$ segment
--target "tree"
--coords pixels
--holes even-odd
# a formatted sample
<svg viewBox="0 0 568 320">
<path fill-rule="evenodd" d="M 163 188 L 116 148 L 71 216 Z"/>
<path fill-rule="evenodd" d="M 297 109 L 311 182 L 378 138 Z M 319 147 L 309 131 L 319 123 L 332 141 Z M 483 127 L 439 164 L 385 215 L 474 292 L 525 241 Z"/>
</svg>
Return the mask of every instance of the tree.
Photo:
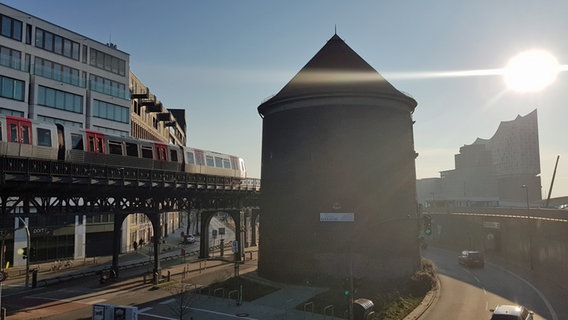
<svg viewBox="0 0 568 320">
<path fill-rule="evenodd" d="M 175 303 L 169 305 L 170 309 L 173 313 L 179 320 L 183 320 L 185 315 L 190 315 L 192 311 L 191 309 L 191 305 L 195 297 L 191 292 L 191 287 L 195 285 L 193 285 L 186 283 L 177 283 L 168 287 L 168 290 L 172 293 L 172 297 L 175 299 Z"/>
</svg>

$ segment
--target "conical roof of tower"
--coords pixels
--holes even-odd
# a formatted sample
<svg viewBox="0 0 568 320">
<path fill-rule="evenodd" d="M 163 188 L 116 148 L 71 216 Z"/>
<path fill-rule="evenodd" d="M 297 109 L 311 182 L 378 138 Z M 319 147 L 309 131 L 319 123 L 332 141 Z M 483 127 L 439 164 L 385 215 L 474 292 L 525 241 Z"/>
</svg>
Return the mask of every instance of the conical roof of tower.
<svg viewBox="0 0 568 320">
<path fill-rule="evenodd" d="M 338 96 L 353 95 L 374 96 L 401 101 L 408 106 L 412 113 L 417 104 L 415 100 L 399 91 L 344 42 L 338 35 L 334 34 L 313 58 L 274 96 L 261 104 L 258 108 L 258 112 L 263 115 L 271 105 L 291 102 L 295 100 L 321 96 Z"/>
</svg>

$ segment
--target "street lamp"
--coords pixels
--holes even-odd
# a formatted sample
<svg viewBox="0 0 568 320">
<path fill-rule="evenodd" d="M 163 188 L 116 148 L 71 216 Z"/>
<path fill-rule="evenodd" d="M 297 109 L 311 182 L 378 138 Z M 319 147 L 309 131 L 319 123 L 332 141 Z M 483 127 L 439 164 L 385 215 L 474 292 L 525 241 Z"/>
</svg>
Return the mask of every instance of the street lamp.
<svg viewBox="0 0 568 320">
<path fill-rule="evenodd" d="M 527 212 L 527 216 L 530 217 L 530 213 L 529 196 L 528 189 L 527 185 L 522 185 L 522 188 L 525 189 L 526 199 Z"/>
<path fill-rule="evenodd" d="M 26 264 L 25 279 L 25 287 L 28 288 L 29 286 L 29 261 L 31 252 L 30 247 L 30 234 L 29 230 L 28 225 L 25 220 L 18 216 L 17 218 L 23 223 L 26 233 L 26 238 L 27 242 L 26 246 L 27 250 Z"/>
<path fill-rule="evenodd" d="M 530 270 L 534 269 L 533 263 L 532 252 L 532 231 L 530 217 L 530 208 L 529 201 L 528 186 L 526 185 L 522 185 L 522 188 L 525 189 L 526 198 L 527 214 L 527 218 L 529 219 L 528 224 L 528 228 L 529 246 L 528 251 L 529 249 L 529 260 Z"/>
</svg>

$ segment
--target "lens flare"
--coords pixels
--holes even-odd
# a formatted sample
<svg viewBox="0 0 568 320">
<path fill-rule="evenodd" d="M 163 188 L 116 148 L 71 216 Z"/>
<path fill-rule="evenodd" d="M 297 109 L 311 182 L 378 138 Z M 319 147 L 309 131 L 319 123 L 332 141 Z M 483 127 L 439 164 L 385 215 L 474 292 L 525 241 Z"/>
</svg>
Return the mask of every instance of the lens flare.
<svg viewBox="0 0 568 320">
<path fill-rule="evenodd" d="M 520 92 L 535 92 L 543 89 L 554 82 L 560 70 L 560 66 L 555 57 L 546 51 L 540 50 L 531 50 L 522 52 L 512 58 L 508 63 L 504 69 L 504 80 L 508 88 Z"/>
</svg>

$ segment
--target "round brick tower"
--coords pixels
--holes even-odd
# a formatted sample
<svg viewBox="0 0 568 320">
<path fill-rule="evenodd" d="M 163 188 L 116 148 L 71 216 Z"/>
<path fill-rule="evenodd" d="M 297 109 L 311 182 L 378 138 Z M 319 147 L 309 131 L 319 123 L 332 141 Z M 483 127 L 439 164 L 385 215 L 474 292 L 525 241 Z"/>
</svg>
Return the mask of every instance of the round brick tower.
<svg viewBox="0 0 568 320">
<path fill-rule="evenodd" d="M 334 35 L 324 46 L 281 91 L 257 108 L 263 120 L 261 213 L 260 217 L 259 274 L 268 279 L 292 283 L 321 283 L 333 278 L 350 276 L 371 281 L 382 281 L 403 278 L 413 274 L 419 265 L 420 257 L 418 238 L 419 225 L 417 216 L 415 158 L 412 114 L 417 104 L 415 100 L 397 90 L 355 52 L 339 36 Z"/>
</svg>

